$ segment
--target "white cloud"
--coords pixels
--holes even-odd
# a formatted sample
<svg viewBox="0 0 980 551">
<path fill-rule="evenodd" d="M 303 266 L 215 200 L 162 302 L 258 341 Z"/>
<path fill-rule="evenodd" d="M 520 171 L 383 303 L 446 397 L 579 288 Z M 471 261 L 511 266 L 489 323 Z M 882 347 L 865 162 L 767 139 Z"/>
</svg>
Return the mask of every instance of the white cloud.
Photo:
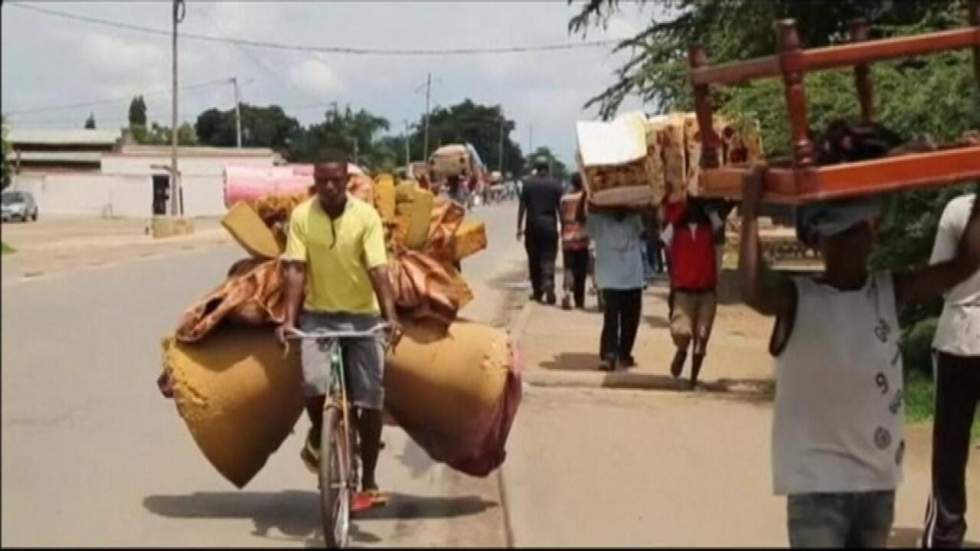
<svg viewBox="0 0 980 551">
<path fill-rule="evenodd" d="M 290 81 L 297 86 L 306 91 L 313 94 L 331 95 L 340 93 L 344 91 L 344 86 L 334 69 L 317 59 L 308 59 L 290 70 Z"/>
</svg>

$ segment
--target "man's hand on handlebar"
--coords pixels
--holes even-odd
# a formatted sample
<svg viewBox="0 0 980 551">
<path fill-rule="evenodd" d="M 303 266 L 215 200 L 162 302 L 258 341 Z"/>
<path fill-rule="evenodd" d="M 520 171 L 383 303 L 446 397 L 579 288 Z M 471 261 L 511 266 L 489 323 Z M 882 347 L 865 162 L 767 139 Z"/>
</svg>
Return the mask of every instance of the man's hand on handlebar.
<svg viewBox="0 0 980 551">
<path fill-rule="evenodd" d="M 283 346 L 287 346 L 287 340 L 291 334 L 295 333 L 297 329 L 294 322 L 287 321 L 277 327 L 275 332 L 277 339 Z"/>
<path fill-rule="evenodd" d="M 394 348 L 400 341 L 403 335 L 403 328 L 396 316 L 391 319 L 386 320 L 387 325 L 385 330 L 387 339 L 390 347 Z"/>
</svg>

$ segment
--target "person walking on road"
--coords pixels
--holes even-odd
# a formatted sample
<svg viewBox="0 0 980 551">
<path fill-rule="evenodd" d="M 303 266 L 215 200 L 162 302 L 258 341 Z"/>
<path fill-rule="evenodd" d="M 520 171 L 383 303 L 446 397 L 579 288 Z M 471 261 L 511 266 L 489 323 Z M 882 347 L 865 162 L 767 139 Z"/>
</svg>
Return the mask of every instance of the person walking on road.
<svg viewBox="0 0 980 551">
<path fill-rule="evenodd" d="M 282 343 L 298 325 L 305 332 L 328 331 L 364 331 L 376 326 L 382 317 L 388 322 L 393 342 L 398 339 L 400 328 L 388 275 L 386 253 L 381 218 L 372 206 L 347 194 L 349 177 L 346 155 L 339 152 L 325 152 L 314 166 L 315 195 L 297 206 L 290 215 L 286 251 L 284 255 L 286 318 L 276 333 Z M 385 503 L 386 497 L 379 491 L 375 473 L 380 448 L 382 428 L 384 345 L 379 337 L 344 343 L 349 390 L 355 410 L 354 420 L 360 439 L 360 454 L 363 468 L 362 489 L 355 497 L 353 507 L 358 510 Z M 300 456 L 309 469 L 316 472 L 320 459 L 320 428 L 325 397 L 331 385 L 330 350 L 319 342 L 304 340 L 301 348 L 302 388 L 312 426 Z"/>
<path fill-rule="evenodd" d="M 586 287 L 589 265 L 589 237 L 585 227 L 585 200 L 580 173 L 575 172 L 570 178 L 570 191 L 561 198 L 560 208 L 561 212 L 563 267 L 564 265 L 562 309 L 571 310 L 573 297 L 576 309 L 584 308 Z"/>
<path fill-rule="evenodd" d="M 721 222 L 706 211 L 705 204 L 699 199 L 692 198 L 680 207 L 670 209 L 671 217 L 667 234 L 670 244 L 671 273 L 670 332 L 676 351 L 669 370 L 674 378 L 680 377 L 690 349 L 693 343 L 691 371 L 689 388 L 693 390 L 696 386 L 707 350 L 717 306 L 716 291 L 718 277 L 714 233 Z"/>
<path fill-rule="evenodd" d="M 640 213 L 623 208 L 602 208 L 589 204 L 586 223 L 589 236 L 595 243 L 595 265 L 596 277 L 604 303 L 604 320 L 600 345 L 600 370 L 613 371 L 619 366 L 627 368 L 636 366 L 632 353 L 639 324 L 642 305 L 642 291 L 645 283 L 642 253 L 644 225 Z"/>
<path fill-rule="evenodd" d="M 974 212 L 955 248 L 955 257 L 917 271 L 901 273 L 868 273 L 867 264 L 874 238 L 872 220 L 877 217 L 877 204 L 870 199 L 806 205 L 798 210 L 797 232 L 801 242 L 818 246 L 825 260 L 825 272 L 817 277 L 782 277 L 765 283 L 761 276 L 757 218 L 763 191 L 763 168 L 756 166 L 747 177 L 743 193 L 739 270 L 743 295 L 749 306 L 762 314 L 776 317 L 769 351 L 776 357 L 777 378 L 772 439 L 773 484 L 776 495 L 786 495 L 789 539 L 792 547 L 886 547 L 894 518 L 896 488 L 901 481 L 905 444 L 903 437 L 903 375 L 897 305 L 930 302 L 980 269 L 980 217 Z"/>
<path fill-rule="evenodd" d="M 529 275 L 532 287 L 531 299 L 539 302 L 543 300 L 553 306 L 557 301 L 555 291 L 555 265 L 559 241 L 558 226 L 560 203 L 563 192 L 561 184 L 549 175 L 549 166 L 546 159 L 538 159 L 535 163 L 535 174 L 523 184 L 520 196 L 517 224 L 517 237 L 519 241 L 523 236 L 528 259 Z"/>
<path fill-rule="evenodd" d="M 980 271 L 976 271 L 967 280 L 950 290 L 946 297 L 933 344 L 935 351 L 935 409 L 932 452 L 932 491 L 927 505 L 922 547 L 962 547 L 967 527 L 965 516 L 967 508 L 965 477 L 969 456 L 971 427 L 980 399 Z M 975 193 L 958 197 L 947 205 L 940 220 L 931 258 L 933 265 L 954 258 L 972 212 L 980 210 L 980 200 Z"/>
</svg>

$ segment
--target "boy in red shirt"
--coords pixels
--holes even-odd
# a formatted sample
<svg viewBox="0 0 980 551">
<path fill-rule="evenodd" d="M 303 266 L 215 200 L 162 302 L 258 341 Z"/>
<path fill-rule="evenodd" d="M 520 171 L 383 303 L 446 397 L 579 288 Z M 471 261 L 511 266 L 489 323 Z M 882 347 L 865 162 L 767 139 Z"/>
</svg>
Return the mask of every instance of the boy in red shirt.
<svg viewBox="0 0 980 551">
<path fill-rule="evenodd" d="M 687 357 L 688 349 L 693 342 L 691 377 L 689 388 L 694 390 L 706 352 L 706 348 L 712 328 L 716 310 L 717 269 L 714 233 L 723 223 L 714 211 L 710 211 L 702 200 L 693 198 L 684 203 L 669 203 L 666 207 L 667 229 L 664 233 L 669 246 L 671 292 L 670 321 L 670 333 L 677 349 L 671 365 L 671 375 L 676 378 L 681 375 Z"/>
</svg>

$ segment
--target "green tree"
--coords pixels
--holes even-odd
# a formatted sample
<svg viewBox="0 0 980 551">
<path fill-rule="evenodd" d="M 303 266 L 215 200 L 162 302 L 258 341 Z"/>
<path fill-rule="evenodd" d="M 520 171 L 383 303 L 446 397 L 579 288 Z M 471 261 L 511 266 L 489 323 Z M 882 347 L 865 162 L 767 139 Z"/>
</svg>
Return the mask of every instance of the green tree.
<svg viewBox="0 0 980 551">
<path fill-rule="evenodd" d="M 429 122 L 429 135 L 430 155 L 440 144 L 461 143 L 471 143 L 489 170 L 497 170 L 500 165 L 499 160 L 501 125 L 504 133 L 503 148 L 503 173 L 519 174 L 524 168 L 524 159 L 520 146 L 509 137 L 516 127 L 515 121 L 506 118 L 500 106 L 488 106 L 475 103 L 469 98 L 460 103 L 446 108 L 436 108 L 431 114 Z M 412 158 L 416 160 L 427 158 L 423 153 L 425 121 L 423 117 L 415 127 L 416 131 L 411 138 Z"/>
<path fill-rule="evenodd" d="M 130 104 L 128 112 L 128 119 L 130 127 L 137 126 L 141 126 L 145 127 L 147 123 L 147 108 L 142 95 L 133 98 Z"/>
<path fill-rule="evenodd" d="M 5 118 L 0 117 L 0 163 L 2 163 L 2 179 L 0 179 L 0 189 L 4 189 L 10 185 L 11 181 L 11 168 L 8 161 L 8 157 L 12 151 L 10 144 L 7 139 L 7 126 Z"/>
<path fill-rule="evenodd" d="M 281 151 L 287 150 L 290 144 L 290 140 L 301 128 L 297 120 L 286 115 L 282 108 L 277 105 L 262 107 L 242 103 L 239 108 L 241 117 L 242 139 L 242 147 L 266 147 Z M 214 146 L 233 147 L 237 145 L 237 129 L 234 108 L 224 111 L 213 108 L 203 112 L 198 116 L 194 126 L 196 133 L 202 144 Z"/>
<path fill-rule="evenodd" d="M 539 159 L 546 159 L 549 163 L 551 175 L 563 181 L 569 177 L 569 173 L 566 166 L 561 162 L 547 146 L 540 146 L 528 157 L 530 166 Z M 533 166 L 528 167 L 529 171 Z"/>
<path fill-rule="evenodd" d="M 146 131 L 140 143 L 146 145 L 171 145 L 172 141 L 172 133 L 170 127 L 153 122 Z M 194 128 L 191 124 L 186 122 L 178 127 L 177 139 L 180 146 L 191 146 L 198 145 L 199 141 Z"/>
<path fill-rule="evenodd" d="M 355 112 L 348 106 L 342 111 L 335 107 L 325 112 L 323 121 L 312 125 L 304 132 L 294 133 L 295 139 L 290 148 L 290 159 L 309 162 L 315 159 L 318 152 L 325 148 L 339 149 L 345 151 L 360 164 L 369 167 L 378 167 L 384 160 L 385 154 L 377 150 L 379 134 L 389 128 L 389 122 L 384 118 L 362 109 Z"/>
<path fill-rule="evenodd" d="M 84 124 L 84 128 L 87 129 L 96 129 L 96 122 L 94 117 L 94 113 L 90 113 Z"/>
<path fill-rule="evenodd" d="M 687 53 L 689 45 L 700 42 L 706 49 L 711 63 L 723 63 L 775 53 L 777 40 L 771 22 L 783 18 L 795 18 L 805 47 L 817 47 L 846 41 L 849 22 L 853 17 L 866 17 L 872 24 L 872 38 L 935 31 L 967 24 L 967 0 L 888 0 L 666 0 L 655 5 L 662 11 L 641 32 L 617 45 L 617 50 L 631 53 L 628 61 L 614 72 L 614 83 L 587 102 L 598 107 L 603 117 L 612 117 L 626 96 L 636 95 L 663 111 L 693 109 L 691 86 L 687 78 Z M 927 134 L 941 142 L 952 141 L 964 131 L 980 128 L 980 95 L 968 52 L 956 52 L 871 65 L 878 121 L 908 139 Z M 875 268 L 902 269 L 926 263 L 942 206 L 953 196 L 963 192 L 964 186 L 899 194 L 888 197 L 880 244 L 871 260 Z M 788 155 L 790 141 L 782 83 L 778 78 L 713 89 L 713 102 L 724 113 L 759 120 L 768 156 Z M 820 131 L 832 118 L 857 116 L 859 110 L 851 70 L 818 72 L 805 76 L 810 129 Z M 618 0 L 589 0 L 569 24 L 571 31 L 585 32 L 591 27 L 604 24 L 618 8 Z M 901 313 L 903 325 L 909 329 L 938 311 L 939 302 L 924 307 L 906 308 Z"/>
<path fill-rule="evenodd" d="M 147 114 L 147 108 L 142 95 L 133 98 L 128 109 L 128 116 L 129 128 L 135 141 L 141 144 L 148 143 Z"/>
</svg>

